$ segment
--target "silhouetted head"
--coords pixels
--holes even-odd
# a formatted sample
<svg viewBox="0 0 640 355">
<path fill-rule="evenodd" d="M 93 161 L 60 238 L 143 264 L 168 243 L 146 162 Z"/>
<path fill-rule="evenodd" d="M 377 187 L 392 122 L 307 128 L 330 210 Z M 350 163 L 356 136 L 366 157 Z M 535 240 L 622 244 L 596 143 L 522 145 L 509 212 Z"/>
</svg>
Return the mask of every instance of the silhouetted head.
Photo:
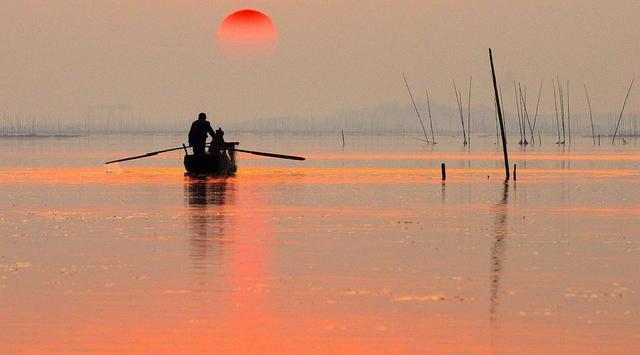
<svg viewBox="0 0 640 355">
<path fill-rule="evenodd" d="M 199 120 L 206 120 L 207 118 L 207 117 L 206 113 L 200 113 L 198 117 Z"/>
</svg>

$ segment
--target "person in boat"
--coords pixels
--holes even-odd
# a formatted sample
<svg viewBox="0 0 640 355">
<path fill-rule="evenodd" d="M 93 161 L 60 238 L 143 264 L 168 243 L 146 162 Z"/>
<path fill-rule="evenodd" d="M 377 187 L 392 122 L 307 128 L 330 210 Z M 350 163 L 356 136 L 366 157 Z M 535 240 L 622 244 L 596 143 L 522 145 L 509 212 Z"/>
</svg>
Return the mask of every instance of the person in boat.
<svg viewBox="0 0 640 355">
<path fill-rule="evenodd" d="M 210 123 L 207 119 L 206 113 L 200 113 L 197 120 L 192 123 L 188 136 L 189 144 L 193 149 L 194 155 L 204 155 L 206 151 L 206 143 L 207 137 L 209 134 L 213 138 L 215 137 L 215 133 Z"/>
<path fill-rule="evenodd" d="M 219 127 L 215 132 L 211 144 L 209 148 L 209 153 L 217 155 L 219 159 L 220 164 L 226 169 L 230 166 L 231 162 L 231 158 L 227 151 L 228 145 L 224 139 L 224 131 Z"/>
<path fill-rule="evenodd" d="M 227 144 L 224 140 L 224 131 L 223 131 L 220 126 L 214 133 L 212 137 L 212 142 L 210 146 L 210 152 L 212 152 L 218 150 L 224 150 L 227 148 Z"/>
</svg>

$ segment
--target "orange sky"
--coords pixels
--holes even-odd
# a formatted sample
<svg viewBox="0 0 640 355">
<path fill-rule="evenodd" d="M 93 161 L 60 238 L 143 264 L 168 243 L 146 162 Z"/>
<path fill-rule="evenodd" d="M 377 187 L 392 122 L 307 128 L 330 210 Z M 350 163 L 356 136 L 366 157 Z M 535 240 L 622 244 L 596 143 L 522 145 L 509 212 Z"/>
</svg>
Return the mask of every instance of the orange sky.
<svg viewBox="0 0 640 355">
<path fill-rule="evenodd" d="M 557 74 L 575 83 L 576 91 L 586 82 L 592 89 L 592 102 L 596 111 L 618 111 L 630 78 L 640 75 L 635 59 L 640 55 L 639 24 L 640 3 L 632 0 L 604 1 L 595 0 L 571 1 L 428 1 L 418 0 L 388 1 L 233 1 L 175 0 L 155 1 L 95 0 L 5 0 L 0 3 L 0 42 L 4 45 L 0 60 L 0 112 L 46 115 L 83 119 L 89 104 L 131 104 L 137 115 L 156 122 L 169 122 L 193 116 L 196 112 L 207 111 L 224 121 L 276 116 L 323 116 L 340 110 L 369 108 L 387 102 L 407 104 L 400 73 L 405 72 L 415 88 L 430 88 L 433 100 L 451 105 L 455 103 L 450 83 L 453 76 L 465 81 L 472 74 L 477 87 L 473 97 L 479 104 L 491 102 L 486 48 L 494 47 L 500 79 L 505 83 L 518 78 L 534 86 L 544 77 L 548 80 Z M 254 6 L 271 14 L 281 35 L 277 51 L 268 59 L 247 65 L 223 57 L 215 44 L 217 25 L 231 11 Z M 632 94 L 630 110 L 639 106 Z"/>
</svg>

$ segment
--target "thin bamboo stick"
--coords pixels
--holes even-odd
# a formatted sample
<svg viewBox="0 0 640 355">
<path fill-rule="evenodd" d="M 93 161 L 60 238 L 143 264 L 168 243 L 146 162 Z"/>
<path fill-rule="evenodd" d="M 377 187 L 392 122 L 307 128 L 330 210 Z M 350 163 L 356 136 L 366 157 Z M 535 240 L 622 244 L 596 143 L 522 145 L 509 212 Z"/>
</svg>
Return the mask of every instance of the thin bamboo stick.
<svg viewBox="0 0 640 355">
<path fill-rule="evenodd" d="M 468 144 L 465 127 L 464 120 L 464 116 L 462 107 L 461 94 L 457 89 L 457 87 L 455 83 L 455 79 L 452 79 L 455 93 L 456 93 L 456 98 L 459 110 L 461 121 L 463 136 L 463 145 L 467 145 Z"/>
<path fill-rule="evenodd" d="M 590 102 L 589 96 L 586 84 L 584 85 L 586 100 L 587 100 L 590 118 L 592 134 L 593 142 L 594 146 L 596 144 L 595 131 L 593 118 L 591 105 Z"/>
<path fill-rule="evenodd" d="M 435 141 L 432 116 L 430 105 L 430 99 L 428 91 L 428 89 L 424 91 L 426 91 L 427 102 L 427 106 L 429 119 L 430 126 L 431 138 L 433 144 L 437 144 Z"/>
<path fill-rule="evenodd" d="M 525 118 L 530 130 L 531 131 L 533 135 L 533 131 L 531 123 L 528 114 L 526 99 L 526 86 L 525 89 L 524 95 L 521 87 L 519 83 L 520 97 L 522 106 L 523 116 L 523 125 L 524 143 L 527 144 L 529 143 L 526 138 L 526 133 Z M 532 139 L 532 143 L 534 142 Z"/>
<path fill-rule="evenodd" d="M 513 85 L 514 83 L 514 93 L 516 102 L 516 106 L 518 122 L 520 138 L 519 144 L 521 145 L 524 144 L 523 136 L 523 132 L 521 116 L 521 111 L 519 99 L 518 92 L 515 80 L 514 79 Z"/>
<path fill-rule="evenodd" d="M 562 125 L 562 140 L 561 144 L 565 144 L 566 142 L 566 135 L 564 109 L 564 94 L 562 89 L 562 85 L 560 84 L 559 80 L 557 80 L 558 84 L 558 87 L 560 102 L 561 121 Z"/>
<path fill-rule="evenodd" d="M 470 77 L 469 86 L 468 101 L 467 122 L 467 128 L 468 132 L 467 136 L 469 145 L 471 142 L 471 101 L 472 81 L 472 76 Z"/>
<path fill-rule="evenodd" d="M 429 142 L 429 138 L 428 137 L 422 120 L 418 109 L 413 96 L 406 78 L 403 72 L 403 78 L 414 108 L 423 131 L 426 140 Z"/>
<path fill-rule="evenodd" d="M 569 144 L 570 146 L 572 142 L 571 125 L 570 106 L 570 90 L 569 81 L 567 81 L 567 112 L 568 132 Z"/>
<path fill-rule="evenodd" d="M 614 145 L 615 141 L 620 123 L 621 120 L 623 116 L 623 114 L 627 101 L 635 79 L 632 79 L 631 83 L 627 92 L 622 108 L 617 122 L 615 131 L 613 136 L 612 143 Z"/>
<path fill-rule="evenodd" d="M 544 81 L 544 79 L 542 79 L 540 84 L 538 96 L 537 100 L 535 113 L 534 118 L 532 135 L 532 139 L 533 141 L 533 136 L 536 129 L 536 125 L 537 121 L 539 107 L 541 96 L 542 89 Z"/>
<path fill-rule="evenodd" d="M 554 82 L 552 78 L 552 80 L 554 97 L 554 101 L 555 113 L 556 122 L 558 138 L 556 144 L 560 144 L 561 139 L 560 132 L 560 127 L 558 109 L 555 80 Z"/>
</svg>

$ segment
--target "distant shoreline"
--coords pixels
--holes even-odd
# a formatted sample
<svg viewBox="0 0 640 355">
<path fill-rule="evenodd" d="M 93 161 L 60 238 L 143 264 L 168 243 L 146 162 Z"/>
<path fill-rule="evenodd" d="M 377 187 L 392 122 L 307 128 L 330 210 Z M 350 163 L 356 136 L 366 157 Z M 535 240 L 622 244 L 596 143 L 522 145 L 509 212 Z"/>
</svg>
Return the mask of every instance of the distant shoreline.
<svg viewBox="0 0 640 355">
<path fill-rule="evenodd" d="M 9 138 L 31 139 L 32 138 L 71 138 L 80 137 L 80 135 L 74 134 L 8 134 L 10 135 L 4 134 L 6 135 L 0 135 L 0 139 Z"/>
</svg>

